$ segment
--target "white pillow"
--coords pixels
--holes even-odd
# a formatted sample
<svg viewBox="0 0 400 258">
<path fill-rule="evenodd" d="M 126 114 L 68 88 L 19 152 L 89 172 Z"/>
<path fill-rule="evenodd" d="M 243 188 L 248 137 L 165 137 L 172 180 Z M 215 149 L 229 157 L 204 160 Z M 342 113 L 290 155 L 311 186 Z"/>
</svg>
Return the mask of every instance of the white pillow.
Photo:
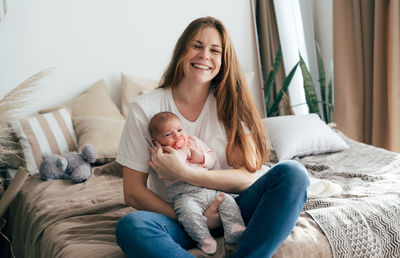
<svg viewBox="0 0 400 258">
<path fill-rule="evenodd" d="M 308 114 L 304 115 L 282 116 L 266 118 L 263 119 L 263 124 L 266 129 L 271 141 L 272 146 L 276 154 L 279 161 L 290 159 L 294 157 L 298 157 L 313 154 L 319 154 L 323 153 L 341 151 L 349 148 L 345 141 L 322 121 L 317 114 Z"/>
</svg>

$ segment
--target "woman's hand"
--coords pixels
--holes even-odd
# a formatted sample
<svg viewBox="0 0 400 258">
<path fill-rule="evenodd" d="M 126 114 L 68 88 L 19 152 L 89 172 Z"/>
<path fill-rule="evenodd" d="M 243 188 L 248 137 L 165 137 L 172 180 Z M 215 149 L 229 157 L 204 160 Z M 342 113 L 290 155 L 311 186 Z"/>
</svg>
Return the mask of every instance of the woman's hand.
<svg viewBox="0 0 400 258">
<path fill-rule="evenodd" d="M 219 227 L 222 226 L 222 223 L 218 209 L 220 205 L 224 200 L 225 196 L 223 192 L 216 197 L 216 198 L 206 211 L 202 214 L 207 218 L 207 224 L 209 229 L 214 229 Z"/>
<path fill-rule="evenodd" d="M 185 181 L 185 180 L 190 172 L 189 167 L 185 164 L 184 159 L 180 156 L 176 150 L 169 146 L 161 146 L 161 144 L 155 141 L 155 147 L 149 147 L 151 155 L 151 160 L 148 161 L 149 164 L 157 174 L 160 179 L 167 180 L 178 180 Z"/>
</svg>

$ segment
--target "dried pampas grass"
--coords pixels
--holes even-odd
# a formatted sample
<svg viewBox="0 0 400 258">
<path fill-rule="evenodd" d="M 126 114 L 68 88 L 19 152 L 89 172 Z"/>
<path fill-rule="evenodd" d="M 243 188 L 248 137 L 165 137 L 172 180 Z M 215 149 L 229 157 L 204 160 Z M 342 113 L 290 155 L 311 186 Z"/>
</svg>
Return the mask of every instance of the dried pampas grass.
<svg viewBox="0 0 400 258">
<path fill-rule="evenodd" d="M 8 123 L 11 121 L 20 119 L 22 114 L 28 107 L 27 103 L 32 100 L 32 93 L 41 86 L 37 83 L 45 77 L 50 73 L 50 69 L 46 69 L 30 77 L 24 81 L 2 99 L 0 101 L 0 166 L 3 166 L 7 164 L 7 160 L 11 155 L 15 155 L 21 158 L 21 154 L 18 146 L 13 139 L 14 137 L 13 132 Z"/>
</svg>

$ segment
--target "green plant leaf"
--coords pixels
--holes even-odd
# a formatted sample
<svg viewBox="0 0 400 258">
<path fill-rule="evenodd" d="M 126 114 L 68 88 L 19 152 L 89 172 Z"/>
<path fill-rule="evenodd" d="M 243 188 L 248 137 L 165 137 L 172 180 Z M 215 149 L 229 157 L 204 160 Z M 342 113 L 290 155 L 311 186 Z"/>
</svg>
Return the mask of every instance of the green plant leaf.
<svg viewBox="0 0 400 258">
<path fill-rule="evenodd" d="M 292 79 L 299 64 L 299 62 L 297 62 L 295 66 L 292 69 L 289 74 L 285 79 L 279 92 L 273 104 L 267 114 L 268 117 L 275 116 L 278 114 L 279 110 L 279 104 L 284 94 L 287 91 Z"/>
<path fill-rule="evenodd" d="M 304 88 L 306 97 L 306 101 L 308 105 L 310 114 L 311 113 L 315 113 L 319 115 L 321 118 L 321 113 L 320 113 L 318 104 L 318 100 L 315 89 L 310 72 L 308 70 L 303 59 L 299 53 L 300 61 L 300 67 L 302 72 L 304 83 Z"/>
<path fill-rule="evenodd" d="M 328 117 L 327 121 L 328 123 L 333 122 L 334 101 L 333 96 L 333 65 L 331 62 L 330 69 L 330 79 L 328 85 L 328 93 L 327 102 L 328 108 L 327 106 L 328 112 Z"/>
<path fill-rule="evenodd" d="M 317 52 L 318 60 L 319 76 L 319 80 L 321 94 L 322 106 L 322 110 L 325 122 L 329 123 L 328 122 L 329 120 L 328 113 L 328 105 L 326 105 L 327 101 L 326 86 L 325 88 L 326 82 L 326 75 L 322 57 L 319 52 L 318 50 Z"/>
<path fill-rule="evenodd" d="M 271 96 L 271 95 L 274 82 L 281 63 L 282 57 L 281 47 L 279 46 L 276 56 L 274 61 L 273 68 L 268 75 L 266 85 L 264 88 L 264 94 L 266 109 L 267 113 L 266 111 L 267 114 L 269 109 L 270 103 L 269 104 Z"/>
</svg>

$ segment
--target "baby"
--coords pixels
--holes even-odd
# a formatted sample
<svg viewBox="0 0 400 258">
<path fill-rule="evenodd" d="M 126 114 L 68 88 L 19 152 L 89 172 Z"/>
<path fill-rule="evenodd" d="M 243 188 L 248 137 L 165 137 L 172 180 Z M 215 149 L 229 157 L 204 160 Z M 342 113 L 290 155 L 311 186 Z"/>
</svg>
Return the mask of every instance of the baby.
<svg viewBox="0 0 400 258">
<path fill-rule="evenodd" d="M 168 188 L 168 194 L 180 222 L 183 226 L 188 234 L 197 242 L 200 249 L 208 254 L 215 254 L 217 247 L 216 241 L 209 232 L 206 217 L 202 215 L 204 212 L 221 192 L 188 184 L 180 181 L 170 181 L 164 180 L 165 183 Z M 187 165 L 206 170 L 212 168 L 216 160 L 215 155 L 209 146 L 196 137 L 187 135 L 184 130 L 179 119 L 174 113 L 168 112 L 160 112 L 151 119 L 149 125 L 149 129 L 152 139 L 153 145 L 155 140 L 164 146 L 170 146 L 177 150 L 180 155 L 184 158 Z M 229 244 L 235 244 L 239 242 L 240 237 L 245 229 L 239 208 L 232 196 L 225 194 L 225 198 L 218 209 L 223 225 L 225 242 Z"/>
</svg>

